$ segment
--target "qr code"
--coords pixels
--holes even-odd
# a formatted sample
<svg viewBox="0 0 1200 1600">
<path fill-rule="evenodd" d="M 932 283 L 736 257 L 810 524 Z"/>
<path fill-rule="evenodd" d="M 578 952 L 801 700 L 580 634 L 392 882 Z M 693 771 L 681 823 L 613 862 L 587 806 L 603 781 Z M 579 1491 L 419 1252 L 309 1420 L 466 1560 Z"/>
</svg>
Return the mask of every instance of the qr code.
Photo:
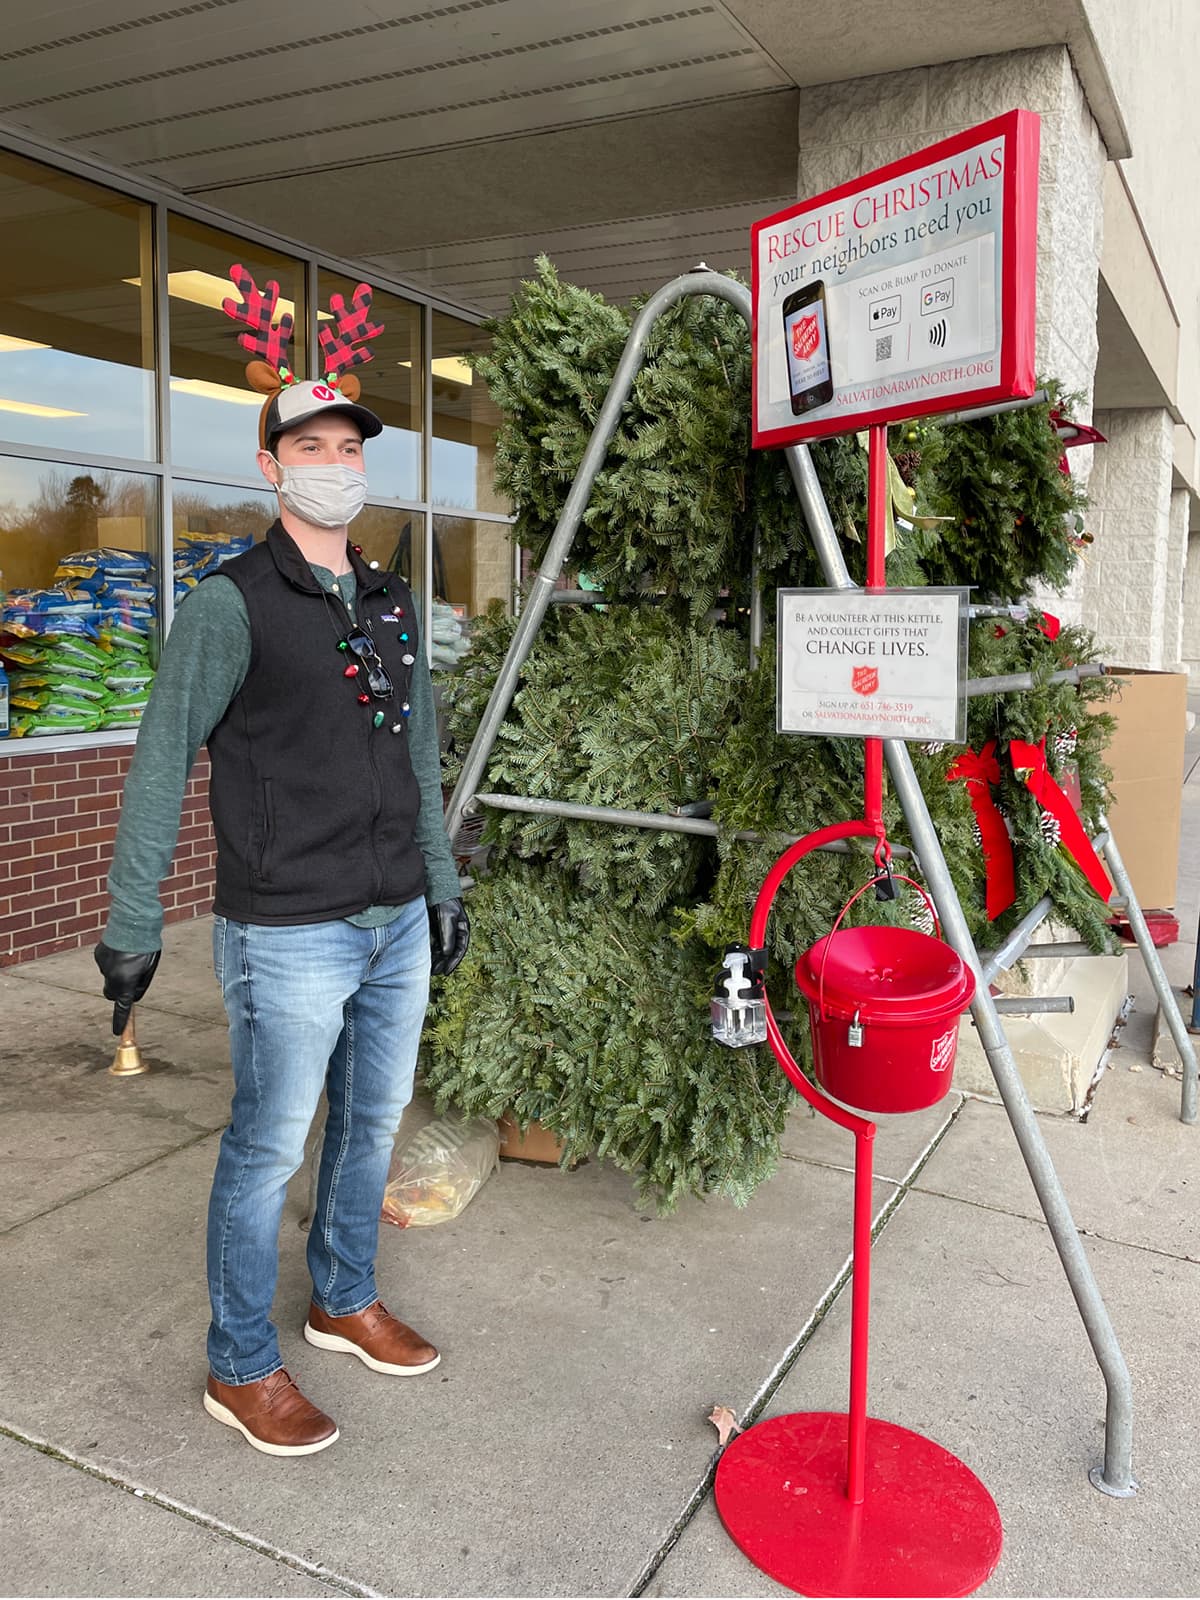
<svg viewBox="0 0 1200 1600">
<path fill-rule="evenodd" d="M 875 358 L 877 362 L 889 360 L 892 355 L 893 336 L 889 334 L 875 338 Z"/>
</svg>

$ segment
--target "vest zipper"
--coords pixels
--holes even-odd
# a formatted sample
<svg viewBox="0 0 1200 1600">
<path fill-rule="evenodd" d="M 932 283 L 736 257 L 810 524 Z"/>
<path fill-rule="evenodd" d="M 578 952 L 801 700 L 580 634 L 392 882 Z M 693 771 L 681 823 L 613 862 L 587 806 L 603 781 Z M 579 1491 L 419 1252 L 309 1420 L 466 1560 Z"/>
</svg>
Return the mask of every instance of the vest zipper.
<svg viewBox="0 0 1200 1600">
<path fill-rule="evenodd" d="M 377 826 L 383 812 L 383 787 L 375 753 L 376 743 L 374 726 L 369 718 L 366 731 L 369 757 L 376 796 L 370 834 L 370 847 L 375 866 L 376 887 L 369 904 L 375 905 L 380 903 L 384 888 L 384 873 L 377 849 Z M 365 596 L 356 593 L 354 609 L 349 606 L 341 589 L 339 579 L 334 577 L 334 591 L 344 607 L 352 625 L 366 615 Z"/>
<path fill-rule="evenodd" d="M 377 827 L 383 811 L 383 786 L 376 758 L 376 730 L 372 724 L 372 719 L 368 717 L 367 733 L 368 751 L 376 792 L 376 804 L 371 830 L 371 851 L 375 863 L 377 888 L 371 899 L 372 906 L 380 903 L 384 888 L 384 873 L 377 849 Z M 365 618 L 366 607 L 362 597 L 356 597 L 357 612 Z"/>
<path fill-rule="evenodd" d="M 382 814 L 383 804 L 383 790 L 375 755 L 375 729 L 369 726 L 367 731 L 369 743 L 369 753 L 376 790 L 376 806 L 371 828 L 371 848 L 376 870 L 377 888 L 370 904 L 379 904 L 384 889 L 384 874 L 376 846 L 377 826 Z"/>
</svg>

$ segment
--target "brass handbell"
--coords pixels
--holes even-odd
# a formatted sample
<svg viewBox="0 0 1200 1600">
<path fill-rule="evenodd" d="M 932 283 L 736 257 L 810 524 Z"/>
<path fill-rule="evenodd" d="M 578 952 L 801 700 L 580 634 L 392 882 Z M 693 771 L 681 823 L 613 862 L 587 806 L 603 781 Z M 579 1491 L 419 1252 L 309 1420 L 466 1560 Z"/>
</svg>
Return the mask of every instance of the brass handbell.
<svg viewBox="0 0 1200 1600">
<path fill-rule="evenodd" d="M 136 1041 L 134 1011 L 132 1007 L 130 1014 L 121 1036 L 115 1056 L 109 1070 L 110 1075 L 119 1076 L 129 1076 L 143 1074 L 149 1070 Z"/>
</svg>

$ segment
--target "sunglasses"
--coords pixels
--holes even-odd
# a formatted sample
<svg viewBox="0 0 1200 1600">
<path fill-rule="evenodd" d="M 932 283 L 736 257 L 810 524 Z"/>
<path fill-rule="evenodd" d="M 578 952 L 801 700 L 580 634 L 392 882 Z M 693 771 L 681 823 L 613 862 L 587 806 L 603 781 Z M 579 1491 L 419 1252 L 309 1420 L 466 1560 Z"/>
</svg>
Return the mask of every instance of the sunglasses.
<svg viewBox="0 0 1200 1600">
<path fill-rule="evenodd" d="M 360 627 L 356 626 L 350 630 L 346 640 L 349 649 L 359 660 L 365 669 L 368 687 L 374 697 L 386 699 L 394 694 L 394 685 L 379 656 L 371 636 Z"/>
</svg>

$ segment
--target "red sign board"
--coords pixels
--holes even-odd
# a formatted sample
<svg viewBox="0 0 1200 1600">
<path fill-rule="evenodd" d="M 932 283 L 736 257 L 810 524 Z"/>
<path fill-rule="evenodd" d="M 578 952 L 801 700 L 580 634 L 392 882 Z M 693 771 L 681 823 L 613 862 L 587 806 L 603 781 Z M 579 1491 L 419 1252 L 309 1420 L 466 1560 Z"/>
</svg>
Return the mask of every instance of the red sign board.
<svg viewBox="0 0 1200 1600">
<path fill-rule="evenodd" d="M 753 443 L 773 447 L 913 417 L 1026 397 L 1033 393 L 1039 119 L 1034 113 L 1015 110 L 758 222 L 752 229 L 754 328 Z"/>
</svg>

